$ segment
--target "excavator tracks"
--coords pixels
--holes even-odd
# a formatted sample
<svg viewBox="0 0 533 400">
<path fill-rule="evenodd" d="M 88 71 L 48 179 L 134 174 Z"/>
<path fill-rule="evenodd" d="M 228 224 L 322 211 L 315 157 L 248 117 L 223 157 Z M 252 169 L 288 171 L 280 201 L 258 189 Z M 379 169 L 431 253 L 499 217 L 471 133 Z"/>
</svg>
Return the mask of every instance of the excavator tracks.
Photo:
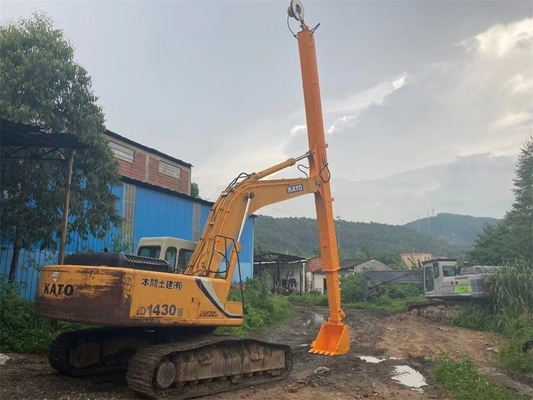
<svg viewBox="0 0 533 400">
<path fill-rule="evenodd" d="M 49 364 L 61 374 L 73 376 L 84 376 L 125 373 L 128 386 L 143 397 L 163 399 L 185 399 L 213 394 L 285 379 L 291 373 L 293 361 L 291 347 L 262 341 L 232 336 L 212 336 L 212 328 L 161 329 L 105 328 L 84 329 L 61 334 L 52 344 L 49 354 Z"/>
<path fill-rule="evenodd" d="M 412 314 L 422 317 L 444 321 L 450 321 L 457 316 L 458 316 L 467 303 L 447 300 L 435 300 L 428 302 L 415 302 L 407 304 L 407 311 Z"/>
<path fill-rule="evenodd" d="M 127 374 L 128 387 L 147 398 L 166 399 L 185 399 L 215 394 L 250 386 L 278 381 L 286 378 L 291 373 L 293 362 L 290 346 L 270 343 L 252 339 L 226 336 L 210 336 L 177 343 L 171 343 L 149 346 L 141 349 L 131 358 Z"/>
<path fill-rule="evenodd" d="M 155 338 L 153 332 L 128 329 L 112 328 L 91 328 L 63 333 L 52 343 L 49 353 L 49 362 L 52 367 L 62 374 L 73 376 L 79 376 L 100 375 L 110 373 L 126 372 L 128 360 L 138 348 L 154 343 Z"/>
<path fill-rule="evenodd" d="M 63 333 L 54 340 L 50 348 L 48 359 L 51 366 L 60 373 L 72 376 L 84 376 L 126 372 L 129 360 L 138 349 L 154 344 L 185 340 L 204 334 L 211 333 L 213 329 L 193 328 L 181 329 L 177 328 L 169 329 L 161 328 L 153 329 L 101 327 L 84 329 Z"/>
</svg>

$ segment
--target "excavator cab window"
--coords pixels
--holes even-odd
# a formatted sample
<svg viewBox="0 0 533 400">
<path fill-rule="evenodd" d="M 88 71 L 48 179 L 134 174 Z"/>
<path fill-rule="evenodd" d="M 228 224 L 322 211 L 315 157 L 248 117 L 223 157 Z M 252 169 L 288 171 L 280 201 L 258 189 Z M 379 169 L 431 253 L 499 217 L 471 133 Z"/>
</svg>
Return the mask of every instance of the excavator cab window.
<svg viewBox="0 0 533 400">
<path fill-rule="evenodd" d="M 176 261 L 177 251 L 176 247 L 169 247 L 166 249 L 165 256 L 165 260 L 171 265 L 174 270 L 176 266 Z"/>
<path fill-rule="evenodd" d="M 159 257 L 161 251 L 161 247 L 159 246 L 141 246 L 138 251 L 138 255 L 146 257 L 156 258 L 160 258 Z"/>
<path fill-rule="evenodd" d="M 446 277 L 451 277 L 456 276 L 456 270 L 455 266 L 443 266 L 442 268 L 443 276 Z"/>
<path fill-rule="evenodd" d="M 186 269 L 186 268 L 193 253 L 193 250 L 184 249 L 180 249 L 179 254 L 178 260 L 177 271 L 175 272 L 180 272 Z"/>
<path fill-rule="evenodd" d="M 440 276 L 439 265 L 438 263 L 433 263 L 433 270 L 434 270 L 433 274 L 435 279 L 439 277 Z"/>
<path fill-rule="evenodd" d="M 425 288 L 427 292 L 430 292 L 434 290 L 434 281 L 433 270 L 434 270 L 432 266 L 429 266 L 425 268 Z"/>
</svg>

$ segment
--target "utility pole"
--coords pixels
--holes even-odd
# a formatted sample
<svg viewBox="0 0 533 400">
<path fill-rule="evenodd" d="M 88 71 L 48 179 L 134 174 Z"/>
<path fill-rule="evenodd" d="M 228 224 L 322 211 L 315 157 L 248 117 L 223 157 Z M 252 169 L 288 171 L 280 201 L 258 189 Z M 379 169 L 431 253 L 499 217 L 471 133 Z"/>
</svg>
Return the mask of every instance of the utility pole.
<svg viewBox="0 0 533 400">
<path fill-rule="evenodd" d="M 62 221 L 61 226 L 61 233 L 59 251 L 58 260 L 58 264 L 63 264 L 67 231 L 70 197 L 72 175 L 75 150 L 72 150 L 69 157 L 68 162 L 67 179 L 65 187 L 65 195 L 63 213 Z"/>
</svg>

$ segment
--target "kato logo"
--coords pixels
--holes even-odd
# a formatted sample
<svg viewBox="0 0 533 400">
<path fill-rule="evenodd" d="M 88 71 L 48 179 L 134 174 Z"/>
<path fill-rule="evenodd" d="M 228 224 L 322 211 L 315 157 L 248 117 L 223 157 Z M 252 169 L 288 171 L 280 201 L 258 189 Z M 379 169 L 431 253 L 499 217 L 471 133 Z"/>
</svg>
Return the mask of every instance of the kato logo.
<svg viewBox="0 0 533 400">
<path fill-rule="evenodd" d="M 74 292 L 74 288 L 73 285 L 67 284 L 68 285 L 52 283 L 54 284 L 46 283 L 45 282 L 43 293 L 45 294 L 49 294 L 59 296 L 59 295 L 72 296 Z"/>
<path fill-rule="evenodd" d="M 304 191 L 304 187 L 303 184 L 293 184 L 295 185 L 291 185 L 287 186 L 287 193 L 289 194 L 293 193 L 300 192 Z"/>
</svg>

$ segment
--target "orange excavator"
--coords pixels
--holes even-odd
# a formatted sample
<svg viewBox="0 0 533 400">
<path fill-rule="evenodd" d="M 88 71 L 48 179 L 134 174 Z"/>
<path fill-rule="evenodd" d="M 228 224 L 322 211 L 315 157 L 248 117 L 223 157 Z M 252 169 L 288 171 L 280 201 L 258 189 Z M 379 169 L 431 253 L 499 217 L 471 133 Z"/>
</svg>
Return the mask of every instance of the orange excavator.
<svg viewBox="0 0 533 400">
<path fill-rule="evenodd" d="M 192 398 L 284 379 L 291 373 L 293 356 L 290 346 L 248 338 L 213 334 L 217 327 L 240 326 L 243 320 L 243 302 L 228 300 L 232 277 L 239 267 L 240 239 L 246 219 L 262 207 L 311 193 L 315 198 L 320 250 L 328 289 L 329 317 L 310 346 L 310 353 L 329 356 L 347 353 L 350 346 L 348 327 L 343 323 L 344 313 L 341 308 L 335 233 L 329 171 L 323 125 L 314 37 L 316 28 L 311 29 L 304 23 L 304 11 L 300 0 L 292 0 L 287 14 L 300 22 L 301 31 L 296 34 L 300 54 L 309 148 L 305 154 L 285 161 L 259 172 L 240 175 L 228 185 L 213 206 L 201 236 L 185 269 L 179 273 L 165 260 L 110 252 L 73 254 L 61 265 L 46 265 L 41 271 L 35 307 L 37 315 L 53 319 L 88 324 L 96 327 L 63 333 L 50 345 L 49 362 L 60 373 L 76 376 L 103 374 L 121 370 L 126 372 L 128 386 L 140 395 L 152 398 Z M 309 161 L 309 176 L 291 179 L 264 179 L 305 159 Z"/>
</svg>

